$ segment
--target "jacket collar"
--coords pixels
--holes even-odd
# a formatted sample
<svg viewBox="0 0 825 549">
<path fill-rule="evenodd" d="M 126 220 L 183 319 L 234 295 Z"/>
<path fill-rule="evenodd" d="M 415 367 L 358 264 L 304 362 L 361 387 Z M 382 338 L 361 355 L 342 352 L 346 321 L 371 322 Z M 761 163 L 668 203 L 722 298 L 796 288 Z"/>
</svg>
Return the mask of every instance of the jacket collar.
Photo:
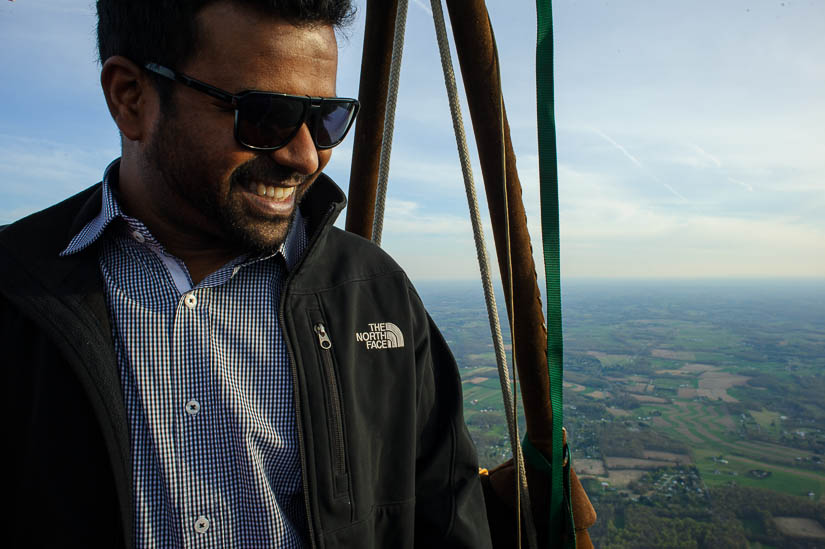
<svg viewBox="0 0 825 549">
<path fill-rule="evenodd" d="M 302 200 L 300 210 L 306 222 L 307 234 L 309 238 L 313 239 L 318 231 L 330 227 L 347 204 L 346 194 L 326 174 L 321 173 Z"/>
</svg>

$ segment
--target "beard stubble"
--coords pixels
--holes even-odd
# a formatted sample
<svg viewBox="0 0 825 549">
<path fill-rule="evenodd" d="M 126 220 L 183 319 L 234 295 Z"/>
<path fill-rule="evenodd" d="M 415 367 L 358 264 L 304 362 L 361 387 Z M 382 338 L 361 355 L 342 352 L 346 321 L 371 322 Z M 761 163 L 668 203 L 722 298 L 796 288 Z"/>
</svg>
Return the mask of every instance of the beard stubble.
<svg viewBox="0 0 825 549">
<path fill-rule="evenodd" d="M 295 217 L 299 204 L 309 187 L 308 183 L 315 174 L 303 176 L 290 169 L 275 162 L 267 153 L 263 153 L 241 164 L 232 171 L 227 185 L 223 184 L 210 168 L 209 153 L 191 139 L 191 134 L 181 131 L 174 112 L 163 112 L 158 120 L 151 143 L 147 149 L 147 161 L 161 181 L 166 204 L 163 209 L 170 222 L 181 226 L 180 211 L 190 208 L 199 213 L 188 223 L 196 227 L 182 227 L 211 233 L 221 240 L 221 245 L 243 252 L 259 254 L 272 253 L 280 247 L 286 237 Z M 288 217 L 263 217 L 247 210 L 242 195 L 252 182 L 278 186 L 295 186 L 295 206 Z"/>
</svg>

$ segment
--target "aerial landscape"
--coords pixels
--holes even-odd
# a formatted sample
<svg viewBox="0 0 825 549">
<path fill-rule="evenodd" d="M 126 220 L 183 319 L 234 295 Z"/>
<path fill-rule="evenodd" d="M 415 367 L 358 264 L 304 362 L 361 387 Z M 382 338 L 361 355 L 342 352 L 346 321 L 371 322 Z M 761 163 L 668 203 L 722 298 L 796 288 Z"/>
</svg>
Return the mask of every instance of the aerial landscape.
<svg viewBox="0 0 825 549">
<path fill-rule="evenodd" d="M 595 281 L 575 280 L 563 286 L 565 364 L 564 411 L 575 467 L 600 517 L 590 533 L 597 547 L 825 547 L 825 281 Z M 481 466 L 492 467 L 510 457 L 501 392 L 479 283 L 420 284 L 418 290 L 454 351 L 463 381 L 466 420 L 478 448 Z"/>
</svg>

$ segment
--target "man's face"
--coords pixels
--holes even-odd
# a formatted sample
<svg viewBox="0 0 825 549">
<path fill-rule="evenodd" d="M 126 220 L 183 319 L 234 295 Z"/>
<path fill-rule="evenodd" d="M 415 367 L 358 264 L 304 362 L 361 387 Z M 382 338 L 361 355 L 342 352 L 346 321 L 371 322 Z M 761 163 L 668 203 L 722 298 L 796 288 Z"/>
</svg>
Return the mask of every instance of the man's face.
<svg viewBox="0 0 825 549">
<path fill-rule="evenodd" d="M 283 148 L 269 152 L 251 151 L 239 146 L 233 135 L 234 112 L 215 99 L 180 85 L 175 85 L 172 109 L 161 113 L 146 144 L 145 158 L 156 182 L 147 191 L 160 202 L 152 207 L 180 232 L 204 235 L 235 251 L 262 251 L 274 249 L 284 240 L 297 204 L 330 159 L 331 150 L 317 150 L 306 126 Z M 273 19 L 225 2 L 217 2 L 203 9 L 198 16 L 198 51 L 185 66 L 173 68 L 192 77 L 234 93 L 249 89 L 286 93 L 295 95 L 334 96 L 337 64 L 337 48 L 333 28 L 326 26 L 297 28 L 280 19 Z"/>
</svg>

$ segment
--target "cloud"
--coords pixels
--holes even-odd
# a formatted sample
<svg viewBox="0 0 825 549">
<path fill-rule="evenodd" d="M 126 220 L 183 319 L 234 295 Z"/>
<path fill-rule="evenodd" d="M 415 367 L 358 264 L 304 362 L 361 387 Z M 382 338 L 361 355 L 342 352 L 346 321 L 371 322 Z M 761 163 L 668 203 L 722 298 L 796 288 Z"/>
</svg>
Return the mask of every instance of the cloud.
<svg viewBox="0 0 825 549">
<path fill-rule="evenodd" d="M 114 148 L 102 149 L 93 149 L 71 144 L 4 134 L 0 134 L 0 172 L 4 177 L 6 190 L 33 181 L 41 181 L 38 187 L 51 190 L 73 188 L 80 184 L 86 186 L 99 180 L 106 165 L 119 155 L 119 150 Z M 29 187 L 28 191 L 38 189 Z"/>
<path fill-rule="evenodd" d="M 395 199 L 390 198 L 387 202 L 385 212 L 384 229 L 386 233 L 425 235 L 440 235 L 447 237 L 458 235 L 473 235 L 469 219 L 452 214 L 436 213 L 422 213 L 420 204 L 412 201 Z"/>
<path fill-rule="evenodd" d="M 753 186 L 744 182 L 738 180 L 728 176 L 727 180 L 744 188 L 750 192 L 754 191 L 753 190 Z"/>
<path fill-rule="evenodd" d="M 656 277 L 751 276 L 825 276 L 825 229 L 820 221 L 804 222 L 797 215 L 779 210 L 753 219 L 748 210 L 739 215 L 729 212 L 714 215 L 690 208 L 666 209 L 646 198 L 625 194 L 614 175 L 592 171 L 582 171 L 562 164 L 559 178 L 567 183 L 560 188 L 561 213 L 562 265 L 566 276 Z"/>
<path fill-rule="evenodd" d="M 105 167 L 120 154 L 117 149 L 90 149 L 80 146 L 37 139 L 0 134 L 0 178 L 3 182 L 2 192 L 4 208 L 0 215 L 0 222 L 7 222 L 50 205 L 99 181 Z"/>
</svg>

